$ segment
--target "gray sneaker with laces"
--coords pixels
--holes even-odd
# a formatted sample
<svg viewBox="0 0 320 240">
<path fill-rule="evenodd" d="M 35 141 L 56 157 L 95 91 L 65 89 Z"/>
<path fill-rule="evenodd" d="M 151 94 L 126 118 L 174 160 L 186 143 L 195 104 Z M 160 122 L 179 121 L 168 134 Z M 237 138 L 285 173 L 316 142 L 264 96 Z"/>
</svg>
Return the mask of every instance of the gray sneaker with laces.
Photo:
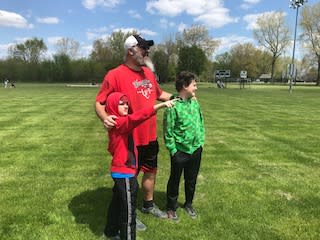
<svg viewBox="0 0 320 240">
<path fill-rule="evenodd" d="M 145 231 L 147 229 L 146 225 L 141 222 L 137 217 L 136 219 L 136 230 L 139 231 Z"/>
<path fill-rule="evenodd" d="M 176 213 L 176 211 L 172 210 L 168 210 L 167 213 L 168 219 L 174 221 L 175 222 L 179 222 L 179 219 Z"/>
<path fill-rule="evenodd" d="M 184 209 L 187 213 L 192 219 L 196 219 L 197 218 L 197 214 L 193 208 L 193 207 L 189 205 L 185 205 L 184 208 Z"/>
<path fill-rule="evenodd" d="M 146 208 L 142 207 L 141 211 L 146 214 L 150 214 L 156 217 L 163 219 L 168 217 L 166 213 L 162 211 L 154 204 L 153 207 Z"/>
</svg>

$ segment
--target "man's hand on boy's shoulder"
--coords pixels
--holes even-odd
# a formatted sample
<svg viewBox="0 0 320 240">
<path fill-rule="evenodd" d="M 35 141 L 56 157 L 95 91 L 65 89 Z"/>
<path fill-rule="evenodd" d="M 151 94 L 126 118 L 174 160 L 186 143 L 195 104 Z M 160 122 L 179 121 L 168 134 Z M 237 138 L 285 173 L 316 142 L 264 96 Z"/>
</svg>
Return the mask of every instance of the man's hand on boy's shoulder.
<svg viewBox="0 0 320 240">
<path fill-rule="evenodd" d="M 118 117 L 114 115 L 108 115 L 103 121 L 103 123 L 106 129 L 107 128 L 109 130 L 113 128 L 115 125 L 116 127 L 116 121 L 115 121 Z"/>
</svg>

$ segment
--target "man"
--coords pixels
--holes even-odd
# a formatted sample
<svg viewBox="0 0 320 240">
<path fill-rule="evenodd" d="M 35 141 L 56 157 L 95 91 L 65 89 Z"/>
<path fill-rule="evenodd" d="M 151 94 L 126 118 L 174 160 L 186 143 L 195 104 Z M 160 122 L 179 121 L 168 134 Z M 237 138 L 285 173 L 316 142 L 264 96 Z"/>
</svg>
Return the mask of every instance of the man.
<svg viewBox="0 0 320 240">
<path fill-rule="evenodd" d="M 146 60 L 148 57 L 150 47 L 154 44 L 153 40 L 146 40 L 138 35 L 131 35 L 126 39 L 124 44 L 125 52 L 125 58 L 124 63 L 108 72 L 104 78 L 102 85 L 99 92 L 96 97 L 96 112 L 106 128 L 109 129 L 115 126 L 117 117 L 114 115 L 108 115 L 105 111 L 105 105 L 107 96 L 113 92 L 120 92 L 127 95 L 129 98 L 133 112 L 147 106 L 153 106 L 157 100 L 166 101 L 170 99 L 171 94 L 161 90 L 157 82 L 154 73 L 146 66 Z M 167 214 L 159 209 L 153 201 L 153 196 L 155 184 L 157 168 L 157 156 L 159 149 L 156 132 L 156 116 L 154 116 L 136 128 L 133 132 L 133 138 L 138 149 L 138 160 L 139 168 L 143 173 L 142 182 L 143 194 L 144 192 L 142 212 L 151 214 L 160 218 L 167 218 Z M 137 231 L 142 226 L 137 223 Z"/>
</svg>

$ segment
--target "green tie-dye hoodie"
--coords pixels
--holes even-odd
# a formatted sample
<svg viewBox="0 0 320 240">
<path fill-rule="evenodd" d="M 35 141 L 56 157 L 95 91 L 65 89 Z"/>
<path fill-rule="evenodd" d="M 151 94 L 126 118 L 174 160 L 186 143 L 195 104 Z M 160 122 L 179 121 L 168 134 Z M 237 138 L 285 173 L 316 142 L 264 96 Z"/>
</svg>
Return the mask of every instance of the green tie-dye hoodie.
<svg viewBox="0 0 320 240">
<path fill-rule="evenodd" d="M 198 102 L 195 98 L 184 100 L 178 100 L 172 108 L 167 108 L 164 113 L 163 125 L 164 129 L 164 136 L 165 144 L 172 157 L 178 150 L 180 151 L 191 154 L 197 149 L 204 144 L 205 133 L 203 116 Z"/>
</svg>

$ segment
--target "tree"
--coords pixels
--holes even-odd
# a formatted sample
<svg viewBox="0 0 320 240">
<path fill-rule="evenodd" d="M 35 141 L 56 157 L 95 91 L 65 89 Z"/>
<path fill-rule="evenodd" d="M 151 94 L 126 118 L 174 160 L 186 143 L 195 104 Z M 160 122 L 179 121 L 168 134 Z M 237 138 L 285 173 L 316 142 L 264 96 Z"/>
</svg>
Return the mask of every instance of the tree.
<svg viewBox="0 0 320 240">
<path fill-rule="evenodd" d="M 95 61 L 105 63 L 110 61 L 111 59 L 112 53 L 111 55 L 111 50 L 108 46 L 107 40 L 99 39 L 98 39 L 94 41 L 92 50 L 90 54 L 90 58 Z"/>
<path fill-rule="evenodd" d="M 183 47 L 185 46 L 189 47 L 196 46 L 202 50 L 206 55 L 210 59 L 215 50 L 219 45 L 219 41 L 213 39 L 209 37 L 208 29 L 201 25 L 192 25 L 189 29 L 185 29 L 182 33 L 178 33 L 176 39 L 177 37 L 177 43 L 179 47 Z"/>
<path fill-rule="evenodd" d="M 314 81 L 314 79 L 317 79 L 318 71 L 318 62 L 314 53 L 310 52 L 304 55 L 302 60 L 301 63 L 301 80 L 309 82 Z"/>
<path fill-rule="evenodd" d="M 68 38 L 63 38 L 59 40 L 58 40 L 56 44 L 57 51 L 57 55 L 59 55 L 64 54 L 69 56 L 71 60 L 72 59 L 76 59 L 79 54 L 79 49 L 80 43 L 75 40 Z"/>
<path fill-rule="evenodd" d="M 124 43 L 127 37 L 131 36 L 129 35 L 138 34 L 135 32 L 126 32 L 128 33 L 123 32 L 120 30 L 121 31 L 113 32 L 111 35 L 108 39 L 107 44 L 110 49 L 112 54 L 113 62 L 115 65 L 115 66 L 120 64 L 123 62 L 125 54 L 124 45 Z"/>
<path fill-rule="evenodd" d="M 244 70 L 247 71 L 249 79 L 250 78 L 257 78 L 260 72 L 257 66 L 257 59 L 258 53 L 257 55 L 258 50 L 256 49 L 252 43 L 245 43 L 243 44 L 238 44 L 232 47 L 231 52 L 231 71 L 233 76 L 235 77 L 239 77 L 240 71 Z"/>
<path fill-rule="evenodd" d="M 54 60 L 54 71 L 53 69 L 54 75 L 54 80 L 58 82 L 68 82 L 72 81 L 72 80 L 71 61 L 69 56 L 65 54 L 57 54 L 53 56 Z"/>
<path fill-rule="evenodd" d="M 319 86 L 320 84 L 320 3 L 317 3 L 312 6 L 305 6 L 303 10 L 302 9 L 300 24 L 301 28 L 303 29 L 302 38 L 306 40 L 306 48 L 314 55 L 315 55 L 317 63 L 317 74 L 316 85 Z"/>
<path fill-rule="evenodd" d="M 47 51 L 47 47 L 42 39 L 34 38 L 26 40 L 24 43 L 13 45 L 13 46 L 9 48 L 9 55 L 10 57 L 23 62 L 30 63 L 35 63 L 35 64 L 39 63 L 43 54 Z"/>
<path fill-rule="evenodd" d="M 284 12 L 272 12 L 263 14 L 258 18 L 256 23 L 257 27 L 253 32 L 254 36 L 261 45 L 271 52 L 272 56 L 271 65 L 271 81 L 273 81 L 276 61 L 280 55 L 284 52 L 285 48 L 289 45 L 290 41 L 289 36 L 289 29 L 285 23 Z"/>
<path fill-rule="evenodd" d="M 178 48 L 176 43 L 171 36 L 166 41 L 151 48 L 150 56 L 155 64 L 156 72 L 158 75 L 160 82 L 167 82 L 174 81 L 176 77 L 177 68 L 178 62 Z"/>
<path fill-rule="evenodd" d="M 194 45 L 195 46 L 189 47 L 182 47 L 179 51 L 179 55 L 178 70 L 181 71 L 185 70 L 194 72 L 195 74 L 199 75 L 204 71 L 206 66 L 207 60 L 206 56 L 203 50 L 198 47 Z"/>
<path fill-rule="evenodd" d="M 268 73 L 271 72 L 271 68 L 270 62 L 272 62 L 272 55 L 271 53 L 267 51 L 263 51 L 259 49 L 257 49 L 255 55 L 255 60 L 257 67 L 259 75 L 259 76 L 264 73 Z"/>
<path fill-rule="evenodd" d="M 169 76 L 168 67 L 168 56 L 163 50 L 159 49 L 154 52 L 152 56 L 152 59 L 156 69 L 156 73 L 160 82 L 164 82 L 168 81 L 168 74 Z"/>
<path fill-rule="evenodd" d="M 121 31 L 113 32 L 108 38 L 104 39 L 99 39 L 94 42 L 92 51 L 90 55 L 90 58 L 95 61 L 102 63 L 105 65 L 106 70 L 113 68 L 122 63 L 125 55 L 124 44 L 125 41 L 127 37 L 133 34 L 136 34 L 136 32 L 129 32 L 125 33 L 120 30 Z"/>
<path fill-rule="evenodd" d="M 232 57 L 230 53 L 229 52 L 225 52 L 221 54 L 220 54 L 215 57 L 215 69 L 218 70 L 227 70 L 231 69 L 231 63 Z"/>
</svg>

